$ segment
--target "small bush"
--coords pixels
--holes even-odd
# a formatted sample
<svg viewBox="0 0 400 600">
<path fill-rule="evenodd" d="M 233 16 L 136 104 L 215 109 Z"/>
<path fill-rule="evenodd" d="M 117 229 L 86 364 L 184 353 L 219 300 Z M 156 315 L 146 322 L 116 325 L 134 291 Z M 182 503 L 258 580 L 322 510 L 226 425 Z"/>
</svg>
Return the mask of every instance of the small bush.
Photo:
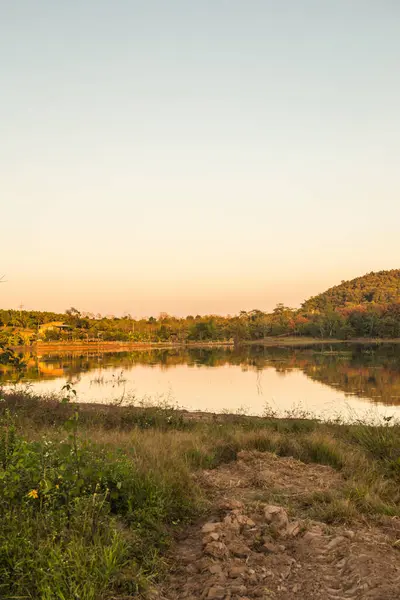
<svg viewBox="0 0 400 600">
<path fill-rule="evenodd" d="M 343 454 L 337 442 L 325 436 L 317 435 L 313 435 L 306 439 L 304 444 L 306 452 L 307 458 L 310 462 L 314 462 L 331 466 L 337 469 L 341 469 L 345 462 Z"/>
<path fill-rule="evenodd" d="M 367 451 L 375 459 L 389 463 L 396 463 L 400 458 L 400 425 L 391 426 L 389 424 L 382 426 L 370 426 L 363 424 L 359 424 L 350 429 L 350 434 L 353 441 Z"/>
<path fill-rule="evenodd" d="M 82 598 L 95 600 L 116 589 L 127 588 L 124 572 L 128 568 L 132 582 L 129 587 L 137 590 L 145 584 L 144 571 L 150 578 L 156 565 L 155 557 L 168 546 L 171 529 L 191 518 L 197 511 L 197 492 L 183 461 L 176 461 L 172 469 L 173 456 L 168 466 L 164 458 L 164 469 L 158 469 L 148 456 L 145 464 L 137 454 L 82 440 L 79 435 L 79 420 L 75 409 L 66 423 L 66 433 L 54 441 L 44 437 L 34 441 L 28 441 L 17 435 L 11 416 L 7 413 L 0 426 L 0 517 L 2 525 L 0 544 L 0 597 L 53 598 Z"/>
</svg>

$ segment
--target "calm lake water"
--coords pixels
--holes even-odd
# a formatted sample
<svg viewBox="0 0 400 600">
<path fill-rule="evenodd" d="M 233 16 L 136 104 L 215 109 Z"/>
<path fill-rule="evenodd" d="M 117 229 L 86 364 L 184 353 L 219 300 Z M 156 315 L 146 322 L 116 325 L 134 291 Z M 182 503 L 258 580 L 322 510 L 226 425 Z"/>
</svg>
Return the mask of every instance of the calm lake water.
<svg viewBox="0 0 400 600">
<path fill-rule="evenodd" d="M 400 416 L 400 345 L 341 345 L 305 347 L 264 347 L 260 346 L 177 349 L 159 349 L 140 351 L 96 353 L 92 351 L 71 353 L 22 354 L 25 366 L 21 374 L 0 366 L 0 383 L 6 385 L 13 382 L 28 383 L 38 392 L 59 392 L 66 382 L 72 382 L 81 402 L 110 402 L 116 400 L 143 400 L 155 402 L 168 401 L 190 410 L 246 412 L 257 415 L 263 414 L 268 406 L 280 412 L 297 407 L 316 413 L 323 418 L 340 414 L 350 418 L 356 416 Z"/>
</svg>

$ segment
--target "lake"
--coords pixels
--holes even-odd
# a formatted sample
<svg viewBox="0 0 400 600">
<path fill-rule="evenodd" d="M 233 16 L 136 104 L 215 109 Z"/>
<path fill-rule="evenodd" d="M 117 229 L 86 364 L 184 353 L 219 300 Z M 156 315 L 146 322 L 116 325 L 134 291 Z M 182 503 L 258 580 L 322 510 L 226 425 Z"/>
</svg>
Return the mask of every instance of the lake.
<svg viewBox="0 0 400 600">
<path fill-rule="evenodd" d="M 55 352 L 44 354 L 26 353 L 21 355 L 23 366 L 18 372 L 10 367 L 0 366 L 0 381 L 1 385 L 30 384 L 33 390 L 41 393 L 58 392 L 67 381 L 72 383 L 80 402 L 97 402 L 102 403 L 136 401 L 174 403 L 185 409 L 218 412 L 229 411 L 260 415 L 271 409 L 280 413 L 295 408 L 313 412 L 324 419 L 340 414 L 348 418 L 371 416 L 400 416 L 400 345 L 384 344 L 368 345 L 337 344 L 302 347 L 268 347 L 260 346 L 158 349 L 111 352 L 80 351 L 76 352 Z"/>
</svg>

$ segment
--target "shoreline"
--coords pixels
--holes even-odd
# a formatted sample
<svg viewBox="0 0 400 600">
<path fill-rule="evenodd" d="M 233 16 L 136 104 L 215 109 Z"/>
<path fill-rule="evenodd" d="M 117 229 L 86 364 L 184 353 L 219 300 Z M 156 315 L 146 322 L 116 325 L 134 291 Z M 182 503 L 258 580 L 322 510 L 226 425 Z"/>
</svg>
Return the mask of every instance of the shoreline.
<svg viewBox="0 0 400 600">
<path fill-rule="evenodd" d="M 273 337 L 268 337 L 261 340 L 252 340 L 246 341 L 238 345 L 250 345 L 273 346 L 304 346 L 312 345 L 347 344 L 396 344 L 400 343 L 400 338 L 353 338 L 342 340 L 344 339 L 328 338 L 317 338 L 288 336 L 283 338 Z"/>
<path fill-rule="evenodd" d="M 138 350 L 169 349 L 233 347 L 254 346 L 300 346 L 350 344 L 372 344 L 376 345 L 385 344 L 400 344 L 400 338 L 355 338 L 344 340 L 332 338 L 293 337 L 269 337 L 258 340 L 244 340 L 236 344 L 232 341 L 202 342 L 121 342 L 117 341 L 95 342 L 75 341 L 77 342 L 38 342 L 29 346 L 17 346 L 12 349 L 19 350 L 33 350 L 37 352 L 72 351 L 85 351 L 89 350 L 103 352 Z"/>
<path fill-rule="evenodd" d="M 197 347 L 203 348 L 226 347 L 234 346 L 233 342 L 193 342 L 187 343 L 155 342 L 128 342 L 110 341 L 98 343 L 99 342 L 86 342 L 79 341 L 75 342 L 38 342 L 29 346 L 17 346 L 12 349 L 18 350 L 19 349 L 41 351 L 56 351 L 60 350 L 69 351 L 74 351 L 95 350 L 99 352 L 116 351 L 143 350 L 188 348 Z"/>
<path fill-rule="evenodd" d="M 63 393 L 29 393 L 22 391 L 3 390 L 6 405 L 14 411 L 40 408 L 39 412 L 59 418 L 61 424 L 72 406 L 78 410 L 80 417 L 85 423 L 94 425 L 116 423 L 123 428 L 133 424 L 137 425 L 143 418 L 146 422 L 148 417 L 164 419 L 168 425 L 171 419 L 188 425 L 205 424 L 222 426 L 235 424 L 250 425 L 268 423 L 266 422 L 310 423 L 324 425 L 353 426 L 361 422 L 357 416 L 354 420 L 344 418 L 338 420 L 337 416 L 326 419 L 311 411 L 294 410 L 266 412 L 262 414 L 253 414 L 245 412 L 230 410 L 217 411 L 185 408 L 177 404 L 121 402 L 117 401 L 101 402 L 72 400 L 71 403 L 64 404 L 60 401 Z M 376 416 L 370 419 L 366 418 L 362 421 L 365 426 L 372 427 L 385 425 L 384 418 Z M 392 425 L 400 425 L 400 420 L 395 416 Z"/>
</svg>

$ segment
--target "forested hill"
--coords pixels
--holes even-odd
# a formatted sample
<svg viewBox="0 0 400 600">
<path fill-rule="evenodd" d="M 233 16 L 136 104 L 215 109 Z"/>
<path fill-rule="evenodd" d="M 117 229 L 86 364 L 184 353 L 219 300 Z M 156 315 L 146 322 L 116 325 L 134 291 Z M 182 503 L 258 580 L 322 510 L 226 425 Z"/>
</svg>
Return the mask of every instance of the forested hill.
<svg viewBox="0 0 400 600">
<path fill-rule="evenodd" d="M 368 274 L 336 286 L 306 301 L 300 309 L 293 309 L 279 303 L 270 314 L 260 310 L 242 311 L 237 316 L 200 315 L 178 318 L 161 312 L 157 318 L 153 316 L 135 319 L 128 315 L 121 317 L 96 315 L 82 312 L 73 307 L 61 314 L 35 311 L 13 310 L 0 310 L 0 347 L 9 347 L 33 344 L 37 342 L 72 341 L 107 341 L 156 343 L 219 342 L 249 340 L 261 340 L 270 336 L 309 336 L 317 338 L 349 339 L 354 338 L 400 338 L 400 269 Z"/>
<path fill-rule="evenodd" d="M 349 281 L 344 281 L 339 285 L 335 286 L 320 294 L 309 299 L 302 304 L 302 308 L 306 311 L 312 311 L 314 310 L 323 311 L 329 308 L 342 308 L 352 305 L 360 305 L 373 303 L 378 304 L 386 304 L 400 301 L 400 269 L 395 269 L 386 271 L 373 272 Z"/>
</svg>

